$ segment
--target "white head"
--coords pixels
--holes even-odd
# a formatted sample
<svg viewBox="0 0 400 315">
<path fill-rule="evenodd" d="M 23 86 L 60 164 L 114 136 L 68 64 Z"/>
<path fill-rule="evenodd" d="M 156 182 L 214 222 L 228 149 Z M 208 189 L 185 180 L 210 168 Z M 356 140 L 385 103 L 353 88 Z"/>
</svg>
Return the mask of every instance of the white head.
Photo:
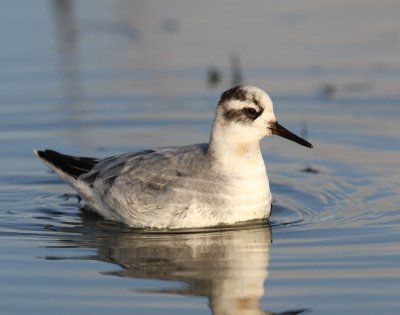
<svg viewBox="0 0 400 315">
<path fill-rule="evenodd" d="M 261 89 L 253 86 L 242 85 L 234 87 L 222 93 L 221 98 L 218 104 L 216 115 L 213 128 L 213 133 L 219 133 L 219 137 L 223 137 L 227 140 L 245 143 L 257 142 L 265 136 L 276 134 L 308 147 L 313 147 L 310 143 L 303 139 L 295 135 L 277 123 L 277 120 L 273 110 L 273 104 L 267 93 Z"/>
</svg>

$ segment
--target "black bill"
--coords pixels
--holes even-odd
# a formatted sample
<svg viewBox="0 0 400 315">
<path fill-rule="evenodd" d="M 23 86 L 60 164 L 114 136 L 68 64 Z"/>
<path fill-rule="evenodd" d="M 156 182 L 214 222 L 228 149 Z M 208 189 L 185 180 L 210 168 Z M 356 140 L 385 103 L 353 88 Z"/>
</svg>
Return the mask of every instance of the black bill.
<svg viewBox="0 0 400 315">
<path fill-rule="evenodd" d="M 277 122 L 275 122 L 270 128 L 272 134 L 280 136 L 293 141 L 301 145 L 311 148 L 313 147 L 311 143 L 310 143 L 304 139 L 294 134 L 293 133 L 282 126 Z"/>
</svg>

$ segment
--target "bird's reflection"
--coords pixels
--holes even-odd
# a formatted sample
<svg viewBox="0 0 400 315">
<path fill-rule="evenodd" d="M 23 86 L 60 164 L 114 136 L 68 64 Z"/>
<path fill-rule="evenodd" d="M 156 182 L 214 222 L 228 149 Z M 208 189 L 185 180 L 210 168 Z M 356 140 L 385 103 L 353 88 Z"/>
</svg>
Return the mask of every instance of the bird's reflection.
<svg viewBox="0 0 400 315">
<path fill-rule="evenodd" d="M 124 270 L 112 274 L 127 277 L 181 281 L 188 285 L 179 294 L 209 297 L 210 306 L 214 314 L 260 314 L 260 299 L 264 292 L 263 284 L 268 274 L 267 270 L 271 244 L 271 232 L 266 226 L 257 228 L 203 233 L 159 235 L 137 235 L 129 234 L 121 235 L 117 238 L 111 238 L 99 248 L 99 258 L 104 261 L 112 262 L 120 265 Z"/>
<path fill-rule="evenodd" d="M 179 281 L 185 284 L 182 290 L 170 289 L 155 292 L 165 294 L 177 294 L 208 297 L 212 314 L 274 314 L 261 310 L 260 299 L 264 293 L 264 282 L 268 275 L 268 267 L 271 248 L 271 231 L 269 226 L 263 223 L 256 226 L 238 227 L 234 229 L 227 229 L 200 231 L 193 233 L 140 233 L 129 231 L 108 231 L 94 238 L 95 245 L 91 241 L 83 246 L 97 247 L 98 252 L 94 259 L 119 265 L 122 269 L 104 274 L 125 277 Z M 305 310 L 292 310 L 278 314 L 299 314 Z"/>
</svg>

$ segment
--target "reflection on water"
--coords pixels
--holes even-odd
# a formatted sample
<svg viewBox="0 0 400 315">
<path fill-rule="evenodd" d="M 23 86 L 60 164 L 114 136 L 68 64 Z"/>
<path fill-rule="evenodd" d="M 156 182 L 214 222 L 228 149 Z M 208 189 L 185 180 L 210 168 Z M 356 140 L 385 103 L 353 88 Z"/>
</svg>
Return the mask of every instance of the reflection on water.
<svg viewBox="0 0 400 315">
<path fill-rule="evenodd" d="M 74 13 L 74 1 L 70 0 L 53 0 L 52 2 L 55 19 L 55 23 L 57 31 L 58 61 L 59 71 L 62 77 L 61 81 L 64 97 L 67 103 L 72 103 L 75 101 L 82 99 L 83 95 L 79 70 L 78 45 L 78 31 L 75 20 Z"/>
<path fill-rule="evenodd" d="M 97 254 L 93 259 L 112 263 L 120 266 L 122 270 L 107 272 L 103 274 L 122 277 L 178 281 L 184 283 L 184 289 L 175 289 L 155 290 L 150 292 L 162 294 L 179 294 L 187 296 L 206 296 L 213 314 L 271 314 L 261 309 L 260 300 L 264 294 L 264 283 L 268 275 L 268 267 L 271 250 L 271 231 L 268 225 L 257 226 L 244 226 L 232 229 L 211 230 L 193 233 L 149 233 L 126 231 L 121 233 L 121 226 L 111 230 L 104 231 L 84 246 L 97 247 Z M 292 310 L 279 314 L 299 314 L 305 310 Z M 48 259 L 64 259 L 59 257 L 48 257 Z M 142 292 L 136 288 L 134 292 Z M 94 222 L 88 222 L 92 227 Z M 82 257 L 83 261 L 89 257 Z M 149 289 L 143 292 L 149 293 Z M 82 247 L 82 243 L 77 246 Z"/>
</svg>

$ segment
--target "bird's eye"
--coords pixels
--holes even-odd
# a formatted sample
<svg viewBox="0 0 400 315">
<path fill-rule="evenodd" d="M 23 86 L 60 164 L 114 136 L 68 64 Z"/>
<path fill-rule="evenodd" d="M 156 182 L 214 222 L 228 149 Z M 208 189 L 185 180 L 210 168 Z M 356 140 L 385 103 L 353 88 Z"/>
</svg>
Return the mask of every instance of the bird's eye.
<svg viewBox="0 0 400 315">
<path fill-rule="evenodd" d="M 248 108 L 244 108 L 243 110 L 245 114 L 249 117 L 253 119 L 257 118 L 259 116 L 258 112 L 253 108 L 249 107 Z"/>
</svg>

